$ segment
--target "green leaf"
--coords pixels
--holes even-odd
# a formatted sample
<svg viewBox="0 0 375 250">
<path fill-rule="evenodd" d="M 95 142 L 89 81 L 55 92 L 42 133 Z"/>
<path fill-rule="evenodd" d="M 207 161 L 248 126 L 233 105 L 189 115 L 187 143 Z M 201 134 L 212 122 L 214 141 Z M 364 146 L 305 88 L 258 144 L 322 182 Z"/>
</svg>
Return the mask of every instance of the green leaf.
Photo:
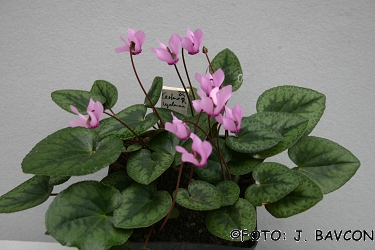
<svg viewBox="0 0 375 250">
<path fill-rule="evenodd" d="M 128 230 L 117 228 L 113 225 L 113 219 L 110 214 L 121 204 L 121 195 L 119 191 L 113 187 L 104 185 L 95 181 L 84 181 L 72 185 L 63 191 L 59 193 L 50 205 L 46 213 L 46 227 L 49 233 L 61 244 L 65 246 L 76 247 L 82 250 L 93 250 L 106 249 L 114 245 L 118 245 L 122 244 L 128 239 L 133 230 Z"/>
<path fill-rule="evenodd" d="M 66 182 L 70 179 L 71 176 L 51 176 L 49 181 L 49 185 L 52 186 L 54 186 L 62 184 Z"/>
<path fill-rule="evenodd" d="M 166 153 L 159 152 L 155 152 L 151 153 L 151 152 L 145 149 L 141 149 L 135 153 L 130 156 L 128 161 L 127 168 L 127 172 L 130 177 L 137 182 L 142 184 L 147 185 L 156 179 L 170 167 L 172 162 L 173 162 L 174 156 Z"/>
<path fill-rule="evenodd" d="M 147 227 L 155 223 L 167 215 L 172 204 L 172 200 L 170 194 L 166 191 L 157 191 L 154 184 L 147 185 L 147 186 L 135 183 L 128 188 L 122 191 L 122 203 L 120 207 L 114 211 L 114 218 L 116 227 L 125 228 L 136 228 Z"/>
<path fill-rule="evenodd" d="M 240 190 L 239 186 L 234 182 L 232 181 L 227 180 L 219 183 L 216 186 L 222 193 L 224 197 L 224 201 L 222 205 L 223 206 L 233 205 L 238 199 L 239 198 Z"/>
<path fill-rule="evenodd" d="M 253 158 L 253 154 L 249 154 L 239 153 L 235 151 L 233 151 L 233 155 L 232 160 L 228 162 L 228 166 L 232 175 L 242 175 L 247 174 L 253 171 L 254 168 L 259 164 L 263 162 L 263 159 L 257 159 Z"/>
<path fill-rule="evenodd" d="M 273 203 L 265 205 L 266 210 L 276 218 L 284 218 L 292 216 L 303 212 L 309 209 L 315 205 L 323 199 L 323 193 L 319 187 L 314 181 L 307 177 L 297 172 L 294 172 L 298 175 L 299 181 L 299 185 L 291 192 L 283 198 Z"/>
<path fill-rule="evenodd" d="M 118 99 L 118 92 L 116 87 L 112 84 L 107 81 L 103 80 L 96 80 L 93 85 L 90 92 L 93 93 L 99 94 L 105 97 L 105 102 L 103 103 L 104 109 L 111 109 L 116 103 Z"/>
<path fill-rule="evenodd" d="M 103 184 L 107 186 L 112 186 L 121 191 L 129 187 L 130 185 L 134 183 L 134 182 L 128 175 L 126 171 L 118 171 L 120 172 L 111 173 L 113 174 L 108 175 L 100 181 Z"/>
<path fill-rule="evenodd" d="M 75 114 L 70 110 L 70 105 L 71 105 L 75 106 L 80 113 L 84 115 L 87 114 L 87 107 L 91 98 L 95 101 L 100 101 L 98 102 L 103 103 L 106 101 L 105 97 L 100 94 L 94 93 L 88 92 L 90 91 L 76 90 L 58 90 L 51 93 L 51 97 L 54 102 L 60 107 L 66 111 Z"/>
<path fill-rule="evenodd" d="M 25 173 L 30 173 L 39 175 L 62 176 L 76 176 L 90 174 L 96 172 L 101 169 L 116 161 L 123 149 L 123 142 L 119 139 L 115 137 L 110 137 L 100 140 L 94 131 L 83 127 L 78 127 L 72 128 L 68 127 L 60 130 L 50 135 L 35 145 L 33 149 L 27 154 L 22 163 L 22 168 Z"/>
<path fill-rule="evenodd" d="M 308 125 L 304 135 L 308 135 L 312 131 L 319 121 L 325 109 L 325 104 L 326 96 L 316 91 L 310 89 L 299 87 L 286 85 L 273 88 L 267 90 L 259 96 L 256 106 L 257 112 L 265 112 L 265 111 L 293 113 L 298 114 L 303 117 L 309 119 Z"/>
<path fill-rule="evenodd" d="M 122 121 L 135 131 L 137 134 L 141 134 L 150 128 L 157 123 L 158 119 L 155 113 L 151 113 L 146 116 L 147 109 L 144 105 L 136 104 L 125 109 L 116 114 L 116 117 Z M 113 117 L 109 117 L 100 121 L 100 126 L 95 129 L 101 137 L 105 137 L 113 135 L 118 137 L 123 140 L 131 138 L 135 136 L 131 131 Z"/>
<path fill-rule="evenodd" d="M 254 208 L 251 203 L 245 200 L 246 199 L 239 198 L 233 205 L 220 208 L 220 209 L 209 211 L 206 217 L 206 226 L 209 231 L 214 235 L 220 238 L 231 241 L 241 241 L 241 237 L 235 238 L 231 238 L 231 233 L 234 229 L 243 230 L 247 229 L 249 233 L 255 229 L 256 223 L 256 213 Z M 244 237 L 244 241 L 249 240 L 251 237 Z"/>
<path fill-rule="evenodd" d="M 212 65 L 216 72 L 219 68 L 221 68 L 225 74 L 225 78 L 222 87 L 229 85 L 232 85 L 232 90 L 233 92 L 237 90 L 241 87 L 243 80 L 243 74 L 242 70 L 241 65 L 237 57 L 232 51 L 227 48 L 217 54 L 212 61 Z M 211 73 L 213 72 L 210 69 Z"/>
<path fill-rule="evenodd" d="M 264 159 L 278 154 L 291 147 L 304 133 L 308 125 L 308 119 L 296 114 L 291 113 L 273 112 L 262 112 L 250 116 L 270 126 L 274 129 L 279 131 L 283 138 L 274 146 L 270 148 L 256 153 L 257 157 Z"/>
<path fill-rule="evenodd" d="M 298 166 L 295 170 L 309 177 L 319 185 L 325 195 L 343 186 L 356 172 L 360 166 L 360 161 L 348 150 L 338 144 L 327 139 L 309 136 L 300 139 L 294 146 L 289 149 L 288 153 L 291 160 Z"/>
<path fill-rule="evenodd" d="M 215 209 L 220 208 L 223 203 L 224 196 L 215 186 L 203 181 L 198 180 L 191 182 L 187 190 L 179 187 L 178 191 L 176 201 L 181 206 L 194 210 L 211 210 Z"/>
<path fill-rule="evenodd" d="M 163 131 L 151 139 L 148 145 L 150 149 L 155 150 L 153 151 L 161 152 L 173 155 L 176 153 L 175 146 L 179 145 L 180 140 L 177 136 L 172 133 L 167 131 Z"/>
<path fill-rule="evenodd" d="M 245 195 L 245 199 L 252 203 L 255 206 L 260 206 L 266 203 L 270 203 L 275 202 L 279 200 L 284 197 L 295 189 L 299 185 L 298 178 L 294 171 L 283 165 L 278 163 L 270 162 L 266 162 L 260 164 L 256 166 L 253 172 L 253 178 L 260 183 L 258 184 L 254 184 L 249 186 L 246 190 Z"/>
<path fill-rule="evenodd" d="M 258 120 L 251 117 L 244 117 L 241 124 L 242 128 L 241 131 L 236 134 L 236 137 L 230 136 L 226 138 L 226 144 L 232 149 L 238 152 L 243 153 L 253 153 L 261 151 L 269 148 L 275 145 L 282 139 L 282 135 L 278 131 Z"/>
<path fill-rule="evenodd" d="M 50 176 L 35 176 L 19 185 L 15 188 L 0 197 L 0 213 L 11 213 L 15 212 L 20 211 L 34 207 L 42 203 L 47 200 L 50 195 L 52 191 L 53 187 L 49 185 Z"/>
<path fill-rule="evenodd" d="M 153 105 L 155 106 L 158 101 L 159 101 L 163 86 L 163 78 L 158 76 L 154 78 L 152 85 L 149 91 L 148 90 L 148 95 L 150 98 Z M 152 106 L 147 98 L 148 97 L 145 97 L 144 104 L 147 107 L 152 108 Z"/>
</svg>

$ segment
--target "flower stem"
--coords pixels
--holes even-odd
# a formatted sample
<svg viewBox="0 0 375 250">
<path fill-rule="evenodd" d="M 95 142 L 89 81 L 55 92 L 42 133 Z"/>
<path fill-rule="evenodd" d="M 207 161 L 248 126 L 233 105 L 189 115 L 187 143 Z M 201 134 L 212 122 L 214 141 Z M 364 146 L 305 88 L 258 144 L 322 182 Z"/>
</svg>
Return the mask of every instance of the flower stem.
<svg viewBox="0 0 375 250">
<path fill-rule="evenodd" d="M 176 71 L 181 82 L 187 96 L 189 103 L 192 117 L 194 115 L 192 103 L 190 98 L 189 93 L 188 93 L 184 83 L 182 79 L 178 69 L 176 65 L 177 64 L 174 64 Z"/>
<path fill-rule="evenodd" d="M 202 51 L 206 56 L 206 58 L 209 64 L 210 68 L 213 74 L 215 71 L 208 56 L 208 49 L 204 46 L 203 45 Z"/>
<path fill-rule="evenodd" d="M 192 95 L 194 100 L 196 99 L 195 95 L 190 79 L 187 68 L 184 55 L 184 50 L 182 47 L 181 52 L 182 50 L 182 55 L 183 63 L 186 75 L 189 83 L 190 89 L 192 91 Z"/>
<path fill-rule="evenodd" d="M 178 177 L 176 185 L 176 187 L 172 203 L 171 207 L 160 228 L 159 227 L 158 233 L 160 233 L 170 216 L 174 207 L 176 201 L 178 190 L 180 183 L 182 172 L 183 167 L 183 163 L 182 161 L 179 170 Z"/>
<path fill-rule="evenodd" d="M 148 234 L 143 245 L 143 248 L 146 248 L 148 242 L 151 236 L 153 229 L 155 225 L 156 224 L 153 224 L 150 229 Z"/>
<path fill-rule="evenodd" d="M 141 82 L 136 70 L 134 62 L 132 53 L 130 51 L 129 55 L 130 54 L 131 63 L 136 77 L 139 84 L 146 97 L 150 104 L 153 110 L 158 117 L 158 118 L 160 121 L 161 127 L 164 127 L 164 124 L 160 116 L 151 100 L 151 99 L 145 90 L 142 83 Z"/>
</svg>

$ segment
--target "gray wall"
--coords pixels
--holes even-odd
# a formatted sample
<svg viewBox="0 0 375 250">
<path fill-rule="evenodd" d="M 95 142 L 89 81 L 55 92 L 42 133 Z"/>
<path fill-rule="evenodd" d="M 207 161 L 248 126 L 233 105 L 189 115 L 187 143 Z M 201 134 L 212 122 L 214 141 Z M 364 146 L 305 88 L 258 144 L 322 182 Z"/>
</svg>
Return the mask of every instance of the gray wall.
<svg viewBox="0 0 375 250">
<path fill-rule="evenodd" d="M 314 89 L 327 95 L 327 107 L 324 115 L 312 135 L 326 137 L 351 150 L 361 160 L 362 165 L 355 176 L 341 189 L 325 196 L 323 201 L 309 211 L 287 219 L 275 219 L 263 208 L 258 208 L 258 228 L 264 230 L 280 230 L 286 233 L 286 241 L 261 241 L 258 249 L 354 249 L 373 249 L 375 242 L 353 241 L 315 241 L 314 233 L 316 229 L 329 230 L 375 230 L 374 200 L 375 159 L 373 145 L 375 138 L 374 127 L 375 81 L 375 1 L 262 1 L 258 0 L 250 1 L 101 1 L 97 0 L 85 2 L 40 0 L 36 1 L 0 1 L 0 98 L 1 102 L 0 135 L 0 156 L 1 162 L 0 195 L 31 177 L 22 173 L 20 165 L 23 158 L 36 143 L 55 131 L 68 126 L 68 121 L 75 118 L 55 105 L 49 96 L 52 91 L 60 89 L 89 89 L 94 80 L 105 79 L 118 86 L 120 98 L 115 108 L 116 112 L 130 105 L 143 101 L 143 96 L 134 78 L 127 54 L 115 55 L 114 48 L 122 44 L 119 35 L 125 35 L 128 27 L 145 30 L 147 37 L 143 53 L 135 58 L 141 78 L 148 88 L 155 75 L 163 76 L 167 86 L 179 86 L 174 69 L 159 61 L 151 51 L 151 47 L 158 47 L 156 37 L 165 43 L 172 33 L 185 34 L 187 26 L 192 29 L 201 28 L 205 35 L 204 42 L 211 56 L 228 46 L 238 55 L 244 70 L 244 83 L 241 91 L 235 93 L 231 101 L 232 105 L 239 103 L 244 106 L 246 116 L 255 112 L 255 101 L 264 90 L 278 85 L 291 84 Z M 0 240 L 53 241 L 50 237 L 44 235 L 44 213 L 52 198 L 44 204 L 30 210 L 13 214 L 0 214 Z M 195 57 L 188 57 L 191 73 L 204 72 L 206 64 L 203 54 Z M 293 240 L 295 230 L 303 230 L 307 242 L 297 242 Z M 292 167 L 291 163 L 284 154 L 276 159 Z M 101 179 L 105 171 L 92 175 L 92 179 Z M 76 182 L 80 178 L 73 178 L 68 184 Z"/>
</svg>

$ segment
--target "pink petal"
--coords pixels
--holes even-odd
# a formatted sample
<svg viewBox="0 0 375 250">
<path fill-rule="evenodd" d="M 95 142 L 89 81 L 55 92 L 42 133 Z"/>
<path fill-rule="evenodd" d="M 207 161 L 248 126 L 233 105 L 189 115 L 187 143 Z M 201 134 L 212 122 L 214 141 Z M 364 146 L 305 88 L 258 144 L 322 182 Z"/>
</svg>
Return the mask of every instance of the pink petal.
<svg viewBox="0 0 375 250">
<path fill-rule="evenodd" d="M 153 47 L 152 52 L 155 53 L 159 60 L 166 62 L 169 64 L 173 64 L 173 59 L 170 53 L 171 52 L 169 52 L 165 49 L 160 48 L 158 49 L 154 48 Z"/>
<path fill-rule="evenodd" d="M 175 34 L 174 34 L 170 37 L 169 41 L 169 45 L 172 52 L 175 53 L 177 59 L 178 56 L 178 54 L 181 44 L 181 37 L 179 35 Z"/>
<path fill-rule="evenodd" d="M 76 107 L 72 105 L 70 105 L 70 107 L 71 111 L 78 115 L 79 114 L 80 114 Z"/>
<path fill-rule="evenodd" d="M 220 69 L 218 69 L 218 71 L 217 69 L 213 75 L 212 74 L 213 82 L 214 87 L 220 87 L 222 84 L 225 78 L 224 72 Z"/>
</svg>

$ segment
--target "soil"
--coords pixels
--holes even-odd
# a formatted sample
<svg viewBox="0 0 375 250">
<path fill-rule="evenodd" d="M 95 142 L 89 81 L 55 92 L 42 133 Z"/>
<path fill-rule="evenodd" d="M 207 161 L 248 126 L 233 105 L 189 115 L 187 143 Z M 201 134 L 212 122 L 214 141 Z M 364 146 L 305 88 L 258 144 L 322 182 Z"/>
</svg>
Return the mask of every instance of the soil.
<svg viewBox="0 0 375 250">
<path fill-rule="evenodd" d="M 159 233 L 158 232 L 164 219 L 156 223 L 153 227 L 143 228 L 138 228 L 133 230 L 133 233 L 129 239 L 132 242 L 144 242 L 150 232 L 150 228 L 152 230 L 149 242 L 159 241 L 160 242 L 185 242 L 206 244 L 223 245 L 234 246 L 246 248 L 252 247 L 256 243 L 251 241 L 240 242 L 236 242 L 224 240 L 213 235 L 209 232 L 205 225 L 205 217 L 208 212 L 202 211 L 197 211 L 188 209 L 181 206 L 176 203 L 175 206 L 178 210 L 179 214 L 177 218 L 170 218 Z M 156 183 L 158 190 L 168 190 L 171 194 L 175 190 L 178 174 L 178 169 L 170 167 L 159 179 L 157 183 Z M 187 189 L 190 172 L 190 166 L 185 164 L 181 179 L 180 187 Z M 248 187 L 249 183 L 244 183 L 241 188 L 241 178 L 239 184 L 241 191 L 240 197 L 243 197 L 244 190 Z M 241 176 L 243 180 L 253 180 L 251 174 Z M 193 179 L 199 179 L 194 172 Z M 111 168 L 109 172 L 113 171 Z"/>
</svg>

